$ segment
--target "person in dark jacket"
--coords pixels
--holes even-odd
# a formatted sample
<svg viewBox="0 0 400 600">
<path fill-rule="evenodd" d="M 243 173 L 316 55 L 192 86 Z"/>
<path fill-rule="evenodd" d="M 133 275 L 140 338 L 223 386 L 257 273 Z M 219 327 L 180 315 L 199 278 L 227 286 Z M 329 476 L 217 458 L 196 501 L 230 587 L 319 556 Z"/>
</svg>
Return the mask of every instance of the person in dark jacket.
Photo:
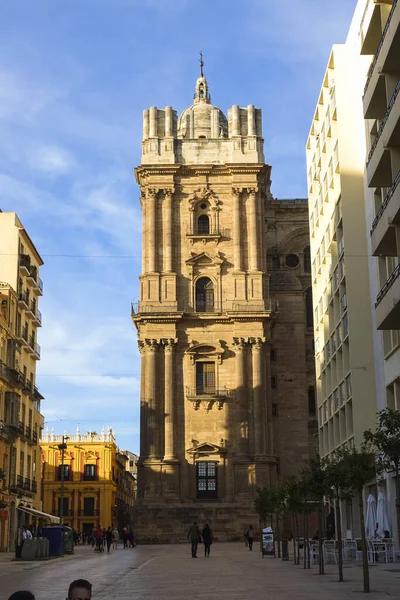
<svg viewBox="0 0 400 600">
<path fill-rule="evenodd" d="M 202 541 L 201 537 L 201 533 L 199 528 L 197 524 L 197 522 L 194 522 L 192 526 L 190 528 L 188 534 L 188 538 L 191 542 L 191 546 L 192 558 L 197 558 L 197 551 L 198 543 Z"/>
<path fill-rule="evenodd" d="M 110 548 L 113 540 L 113 534 L 110 526 L 109 526 L 106 532 L 106 536 L 107 550 L 108 554 L 110 552 Z"/>
<path fill-rule="evenodd" d="M 204 546 L 205 556 L 205 557 L 210 556 L 210 547 L 212 543 L 212 532 L 208 524 L 205 524 L 205 525 L 202 531 L 202 538 Z"/>
</svg>

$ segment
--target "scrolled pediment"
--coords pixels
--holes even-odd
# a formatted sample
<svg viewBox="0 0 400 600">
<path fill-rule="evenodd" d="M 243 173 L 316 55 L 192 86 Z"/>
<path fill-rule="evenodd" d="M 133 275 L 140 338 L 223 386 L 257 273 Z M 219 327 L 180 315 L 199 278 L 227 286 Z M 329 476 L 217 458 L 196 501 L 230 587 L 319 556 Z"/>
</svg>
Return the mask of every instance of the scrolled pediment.
<svg viewBox="0 0 400 600">
<path fill-rule="evenodd" d="M 187 259 L 185 264 L 192 266 L 196 265 L 199 266 L 201 265 L 218 266 L 218 267 L 224 263 L 223 259 L 219 253 L 213 256 L 207 252 L 203 252 L 199 253 L 191 253 L 191 258 Z"/>
</svg>

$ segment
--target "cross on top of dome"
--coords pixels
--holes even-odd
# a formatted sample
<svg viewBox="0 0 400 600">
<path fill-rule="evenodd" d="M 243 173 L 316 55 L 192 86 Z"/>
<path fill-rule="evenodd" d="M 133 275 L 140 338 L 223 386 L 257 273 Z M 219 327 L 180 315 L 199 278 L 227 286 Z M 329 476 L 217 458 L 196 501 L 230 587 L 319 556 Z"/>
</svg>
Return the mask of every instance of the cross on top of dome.
<svg viewBox="0 0 400 600">
<path fill-rule="evenodd" d="M 196 84 L 196 88 L 194 96 L 194 103 L 196 104 L 200 103 L 211 104 L 211 98 L 208 89 L 208 84 L 203 74 L 203 68 L 204 64 L 203 59 L 203 54 L 200 50 L 200 76 L 197 80 Z"/>
</svg>

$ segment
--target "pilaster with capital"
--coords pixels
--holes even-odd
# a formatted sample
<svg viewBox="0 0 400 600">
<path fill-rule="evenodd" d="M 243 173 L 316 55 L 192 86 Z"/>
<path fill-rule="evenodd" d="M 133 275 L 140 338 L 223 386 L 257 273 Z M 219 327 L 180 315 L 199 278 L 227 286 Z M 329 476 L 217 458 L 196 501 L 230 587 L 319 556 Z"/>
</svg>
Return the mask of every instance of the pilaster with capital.
<svg viewBox="0 0 400 600">
<path fill-rule="evenodd" d="M 233 232 L 234 254 L 234 269 L 239 271 L 242 270 L 242 250 L 241 221 L 241 202 L 242 188 L 232 188 L 233 198 Z"/>
<path fill-rule="evenodd" d="M 271 456 L 274 454 L 273 429 L 272 401 L 271 382 L 271 366 L 270 349 L 270 345 L 271 344 L 267 343 L 266 348 L 265 364 L 266 378 L 266 387 L 265 385 L 266 393 L 266 450 L 268 455 Z"/>
<path fill-rule="evenodd" d="M 250 437 L 254 438 L 252 434 L 253 429 L 252 424 L 252 410 L 250 415 L 249 412 L 249 408 L 246 404 L 245 393 L 245 361 L 246 349 L 248 346 L 247 339 L 235 337 L 233 340 L 233 348 L 235 352 L 235 390 L 239 413 L 239 427 L 238 436 L 240 441 L 239 445 L 240 453 L 244 455 L 253 453 L 247 445 L 250 445 Z"/>
<path fill-rule="evenodd" d="M 165 418 L 164 423 L 165 433 L 164 437 L 165 441 L 164 452 L 164 460 L 176 460 L 175 437 L 175 423 L 176 419 L 175 412 L 175 402 L 174 391 L 175 387 L 174 376 L 174 350 L 178 341 L 177 338 L 167 338 L 162 340 L 164 349 L 165 373 L 164 410 Z"/>
<path fill-rule="evenodd" d="M 148 268 L 148 272 L 152 273 L 156 272 L 156 264 L 157 260 L 156 247 L 156 219 L 157 199 L 158 189 L 152 188 L 147 188 L 146 205 L 146 224 L 147 246 Z"/>
<path fill-rule="evenodd" d="M 148 409 L 146 399 L 146 347 L 144 341 L 138 341 L 138 345 L 141 358 L 140 385 L 140 457 L 142 460 L 148 456 L 147 422 L 147 411 Z"/>
<path fill-rule="evenodd" d="M 160 456 L 159 437 L 159 433 L 157 425 L 158 406 L 157 395 L 156 362 L 157 353 L 159 348 L 159 340 L 153 339 L 145 339 L 146 365 L 146 396 L 145 400 L 147 407 L 147 426 L 148 448 L 148 458 L 155 458 Z"/>
<path fill-rule="evenodd" d="M 249 250 L 249 269 L 252 271 L 256 271 L 260 269 L 259 260 L 259 228 L 257 215 L 258 195 L 258 190 L 255 188 L 248 188 L 249 216 L 249 233 L 248 238 Z"/>
<path fill-rule="evenodd" d="M 252 357 L 253 395 L 254 440 L 254 454 L 256 457 L 265 454 L 264 439 L 265 441 L 265 412 L 263 409 L 263 400 L 265 396 L 265 387 L 263 374 L 264 364 L 264 353 L 263 351 L 266 340 L 264 337 L 251 338 Z"/>
<path fill-rule="evenodd" d="M 174 191 L 171 187 L 163 190 L 164 194 L 163 211 L 163 222 L 165 234 L 164 245 L 164 270 L 171 273 L 174 269 L 173 260 L 173 241 L 172 237 L 173 227 L 173 203 Z"/>
</svg>

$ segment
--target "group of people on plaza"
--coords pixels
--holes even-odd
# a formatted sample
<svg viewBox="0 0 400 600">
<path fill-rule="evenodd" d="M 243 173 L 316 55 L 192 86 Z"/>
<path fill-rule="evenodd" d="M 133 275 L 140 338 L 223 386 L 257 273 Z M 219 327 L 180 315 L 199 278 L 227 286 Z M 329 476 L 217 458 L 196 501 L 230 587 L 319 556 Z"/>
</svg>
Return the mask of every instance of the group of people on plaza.
<svg viewBox="0 0 400 600">
<path fill-rule="evenodd" d="M 195 521 L 188 531 L 188 539 L 191 544 L 191 550 L 192 558 L 197 558 L 198 543 L 203 543 L 204 547 L 204 557 L 210 557 L 210 548 L 213 542 L 213 534 L 210 526 L 206 523 L 201 531 L 196 521 Z M 245 541 L 245 546 L 249 548 L 249 551 L 252 551 L 254 538 L 255 538 L 255 530 L 251 524 L 245 528 L 243 533 Z"/>
<path fill-rule="evenodd" d="M 123 544 L 123 548 L 130 548 L 135 546 L 133 528 L 124 527 L 121 536 L 117 526 L 113 529 L 109 526 L 107 529 L 103 528 L 99 525 L 93 529 L 91 536 L 91 543 L 94 548 L 95 552 L 104 552 L 106 547 L 109 554 L 111 547 L 117 550 L 120 539 L 122 538 Z"/>
</svg>

